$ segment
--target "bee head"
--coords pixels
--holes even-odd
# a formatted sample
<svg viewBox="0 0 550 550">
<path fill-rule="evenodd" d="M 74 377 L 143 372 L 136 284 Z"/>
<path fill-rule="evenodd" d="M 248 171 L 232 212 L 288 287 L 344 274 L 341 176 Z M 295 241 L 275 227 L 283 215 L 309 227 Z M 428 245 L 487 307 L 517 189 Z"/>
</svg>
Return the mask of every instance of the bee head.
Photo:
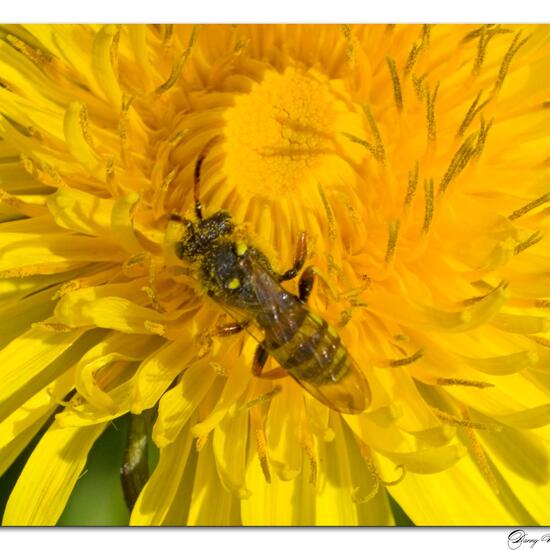
<svg viewBox="0 0 550 550">
<path fill-rule="evenodd" d="M 188 261 L 192 261 L 198 257 L 206 253 L 215 241 L 221 237 L 232 233 L 234 229 L 230 214 L 224 211 L 219 211 L 209 217 L 195 222 L 184 220 L 186 226 L 186 230 L 182 239 L 176 243 L 176 255 L 181 259 Z"/>
</svg>

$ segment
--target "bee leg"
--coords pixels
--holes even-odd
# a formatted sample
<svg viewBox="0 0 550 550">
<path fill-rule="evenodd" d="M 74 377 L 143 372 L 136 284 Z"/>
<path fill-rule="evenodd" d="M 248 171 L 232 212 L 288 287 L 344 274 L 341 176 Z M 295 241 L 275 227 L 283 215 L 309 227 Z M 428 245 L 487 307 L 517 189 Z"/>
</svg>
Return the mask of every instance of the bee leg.
<svg viewBox="0 0 550 550">
<path fill-rule="evenodd" d="M 240 333 L 243 330 L 251 323 L 248 321 L 244 321 L 242 322 L 238 322 L 221 325 L 217 326 L 215 331 L 216 336 L 224 337 Z"/>
<path fill-rule="evenodd" d="M 123 462 L 120 472 L 121 480 L 125 501 L 129 510 L 132 510 L 139 495 L 149 477 L 148 456 L 147 458 L 148 435 L 147 420 L 144 414 L 137 415 L 129 414 L 127 446 L 124 453 Z"/>
<path fill-rule="evenodd" d="M 313 266 L 309 266 L 302 274 L 300 278 L 298 286 L 299 292 L 299 300 L 304 303 L 306 303 L 312 291 L 315 279 L 315 269 Z"/>
<path fill-rule="evenodd" d="M 261 342 L 256 349 L 253 364 L 252 371 L 253 375 L 260 378 L 269 379 L 275 379 L 284 377 L 289 374 L 281 367 L 277 367 L 273 369 L 266 373 L 263 373 L 263 368 L 269 356 L 263 344 Z"/>
<path fill-rule="evenodd" d="M 307 254 L 307 240 L 305 232 L 300 232 L 297 246 L 296 250 L 294 263 L 292 267 L 284 273 L 279 275 L 279 281 L 285 281 L 290 280 L 296 277 L 299 272 L 302 268 L 305 262 Z"/>
<path fill-rule="evenodd" d="M 169 221 L 179 223 L 186 226 L 186 227 L 189 231 L 192 227 L 193 223 L 176 212 L 173 212 L 169 214 Z"/>
</svg>

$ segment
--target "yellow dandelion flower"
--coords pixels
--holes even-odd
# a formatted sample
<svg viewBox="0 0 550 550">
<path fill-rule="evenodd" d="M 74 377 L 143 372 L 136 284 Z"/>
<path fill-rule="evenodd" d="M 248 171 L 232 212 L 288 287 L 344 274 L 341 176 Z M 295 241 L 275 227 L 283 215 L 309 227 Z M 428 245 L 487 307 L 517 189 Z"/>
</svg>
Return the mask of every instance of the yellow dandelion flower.
<svg viewBox="0 0 550 550">
<path fill-rule="evenodd" d="M 0 263 L 2 307 L 0 341 L 0 473 L 5 471 L 38 433 L 42 434 L 10 495 L 3 518 L 4 525 L 56 524 L 100 434 L 115 418 L 131 414 L 131 439 L 123 476 L 133 525 L 393 525 L 390 494 L 416 525 L 549 524 L 550 320 L 549 173 L 550 28 L 543 26 L 385 25 L 168 25 L 6 26 L 0 32 Z M 215 241 L 205 223 L 222 210 L 229 214 L 235 229 L 226 237 L 235 258 L 262 250 L 264 262 L 253 278 L 232 277 L 222 291 L 215 281 L 227 259 L 208 263 Z M 313 347 L 316 336 L 325 346 L 311 367 L 323 366 L 324 381 L 269 376 L 293 362 L 305 370 L 296 341 Z M 261 312 L 229 307 L 228 293 L 243 296 L 249 282 L 272 319 L 260 321 Z M 278 301 L 307 293 L 315 279 L 303 328 Z M 294 347 L 256 351 L 258 340 L 276 341 L 270 323 L 294 340 Z M 308 275 L 278 284 L 275 274 L 287 271 L 302 254 Z M 157 464 L 147 467 L 143 451 L 148 444 L 161 449 Z M 350 371 L 340 372 L 332 355 L 348 350 Z M 155 419 L 149 439 L 142 419 L 145 414 Z M 255 364 L 267 360 L 262 376 L 252 375 Z M 364 382 L 345 387 L 350 372 Z M 253 323 L 243 332 L 238 311 Z M 357 411 L 341 404 L 355 398 Z M 205 222 L 199 225 L 196 198 Z"/>
</svg>

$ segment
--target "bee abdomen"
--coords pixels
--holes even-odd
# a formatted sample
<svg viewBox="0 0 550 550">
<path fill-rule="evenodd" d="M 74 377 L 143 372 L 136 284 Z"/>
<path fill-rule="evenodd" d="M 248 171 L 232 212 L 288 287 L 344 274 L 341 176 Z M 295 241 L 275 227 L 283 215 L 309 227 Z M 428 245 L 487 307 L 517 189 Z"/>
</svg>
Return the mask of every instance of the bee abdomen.
<svg viewBox="0 0 550 550">
<path fill-rule="evenodd" d="M 285 345 L 274 353 L 280 364 L 296 378 L 316 384 L 335 383 L 344 375 L 348 368 L 347 360 L 347 353 L 338 336 L 328 325 L 326 321 L 309 312 L 301 327 Z"/>
<path fill-rule="evenodd" d="M 329 325 L 323 320 L 321 324 L 315 328 L 312 332 L 299 331 L 292 340 L 302 337 L 302 341 L 290 350 L 288 358 L 285 362 L 284 367 L 288 370 L 296 369 L 308 362 L 315 356 L 318 348 L 325 336 Z"/>
<path fill-rule="evenodd" d="M 338 382 L 348 370 L 347 353 L 345 349 L 338 339 L 337 343 L 332 340 L 322 342 L 314 355 L 310 360 L 295 367 L 291 372 L 297 378 L 318 385 Z"/>
</svg>

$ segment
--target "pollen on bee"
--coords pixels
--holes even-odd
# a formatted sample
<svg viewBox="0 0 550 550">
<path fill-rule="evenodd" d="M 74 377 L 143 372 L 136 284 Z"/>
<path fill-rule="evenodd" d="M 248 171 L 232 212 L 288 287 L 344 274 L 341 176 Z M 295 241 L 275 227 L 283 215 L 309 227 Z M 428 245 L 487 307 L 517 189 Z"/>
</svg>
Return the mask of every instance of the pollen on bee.
<svg viewBox="0 0 550 550">
<path fill-rule="evenodd" d="M 240 241 L 238 241 L 236 245 L 236 252 L 237 256 L 243 256 L 245 253 L 248 247 L 247 246 L 244 242 Z"/>
<path fill-rule="evenodd" d="M 232 290 L 239 288 L 241 283 L 240 284 L 240 280 L 237 278 L 233 278 L 229 283 L 227 287 Z"/>
</svg>

